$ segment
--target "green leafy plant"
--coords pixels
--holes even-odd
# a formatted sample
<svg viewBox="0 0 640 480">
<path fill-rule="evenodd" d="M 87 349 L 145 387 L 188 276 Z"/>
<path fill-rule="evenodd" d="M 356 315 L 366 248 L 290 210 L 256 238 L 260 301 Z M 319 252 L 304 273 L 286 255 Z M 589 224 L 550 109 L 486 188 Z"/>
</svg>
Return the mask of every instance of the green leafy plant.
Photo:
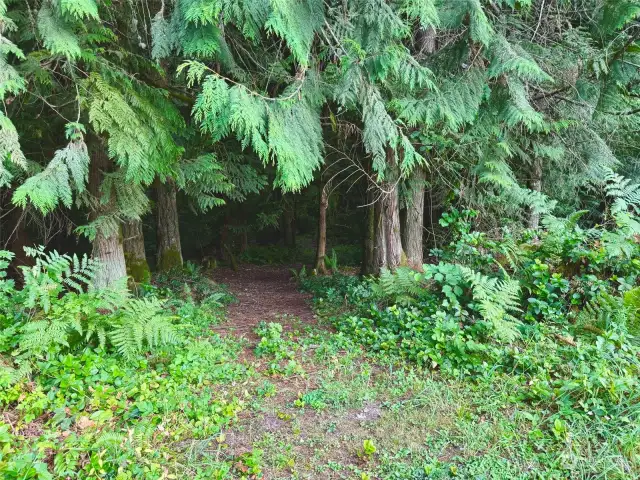
<svg viewBox="0 0 640 480">
<path fill-rule="evenodd" d="M 139 299 L 132 298 L 126 286 L 126 279 L 105 289 L 95 289 L 91 283 L 99 265 L 85 256 L 81 259 L 39 249 L 26 249 L 27 254 L 35 258 L 35 266 L 22 268 L 23 280 L 21 289 L 16 289 L 7 279 L 0 279 L 3 284 L 2 315 L 5 331 L 12 331 L 13 338 L 9 343 L 16 346 L 14 352 L 22 359 L 45 354 L 52 349 L 71 349 L 75 347 L 90 344 L 102 347 L 112 346 L 126 358 L 131 359 L 147 349 L 151 349 L 179 341 L 179 335 L 174 323 L 175 317 L 168 313 L 159 299 L 150 297 Z"/>
<path fill-rule="evenodd" d="M 325 264 L 327 269 L 334 273 L 338 272 L 339 270 L 338 261 L 338 257 L 335 249 L 331 249 L 331 255 L 329 256 L 325 256 L 324 258 Z"/>
<path fill-rule="evenodd" d="M 366 460 L 369 460 L 373 457 L 377 450 L 377 448 L 372 440 L 368 439 L 363 440 L 362 448 L 358 452 L 358 456 Z"/>
</svg>

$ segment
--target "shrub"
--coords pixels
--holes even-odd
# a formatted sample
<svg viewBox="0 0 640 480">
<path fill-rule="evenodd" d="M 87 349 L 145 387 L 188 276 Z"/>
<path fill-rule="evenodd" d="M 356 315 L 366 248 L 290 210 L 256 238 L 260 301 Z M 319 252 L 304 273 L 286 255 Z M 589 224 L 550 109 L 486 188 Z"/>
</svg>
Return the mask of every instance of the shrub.
<svg viewBox="0 0 640 480">
<path fill-rule="evenodd" d="M 7 252 L 0 253 L 3 262 L 0 266 L 0 353 L 12 353 L 18 365 L 31 358 L 41 358 L 47 353 L 81 348 L 85 346 L 112 348 L 129 359 L 147 350 L 178 341 L 180 336 L 174 317 L 166 309 L 163 301 L 156 297 L 134 298 L 127 289 L 126 280 L 104 289 L 97 289 L 92 286 L 92 280 L 99 265 L 86 257 L 61 255 L 56 252 L 47 252 L 41 247 L 36 249 L 27 248 L 26 253 L 34 259 L 34 267 L 22 267 L 22 287 L 18 288 L 13 281 L 6 278 L 6 270 L 12 255 Z"/>
<path fill-rule="evenodd" d="M 554 403 L 560 411 L 604 415 L 630 402 L 640 387 L 640 350 L 633 334 L 638 331 L 639 291 L 638 282 L 638 245 L 634 231 L 618 223 L 584 229 L 578 225 L 579 214 L 565 219 L 545 218 L 545 229 L 537 232 L 524 231 L 516 236 L 504 229 L 497 238 L 471 231 L 472 212 L 453 212 L 442 219 L 453 231 L 452 243 L 436 253 L 442 260 L 434 265 L 423 265 L 423 273 L 401 268 L 392 273 L 384 270 L 376 280 L 339 276 L 303 279 L 302 288 L 313 293 L 318 310 L 331 317 L 338 330 L 375 352 L 391 353 L 456 376 L 462 374 L 478 377 L 495 372 L 516 372 L 520 377 L 529 401 Z"/>
</svg>

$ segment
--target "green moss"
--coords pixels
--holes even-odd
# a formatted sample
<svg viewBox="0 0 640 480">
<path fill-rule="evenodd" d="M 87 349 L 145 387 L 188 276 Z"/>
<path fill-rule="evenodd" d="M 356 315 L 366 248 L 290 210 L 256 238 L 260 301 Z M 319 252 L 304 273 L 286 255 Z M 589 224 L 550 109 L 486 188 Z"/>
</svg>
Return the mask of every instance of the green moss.
<svg viewBox="0 0 640 480">
<path fill-rule="evenodd" d="M 134 259 L 129 255 L 125 253 L 125 258 L 127 271 L 127 275 L 132 278 L 134 282 L 139 283 L 148 283 L 150 280 L 150 270 L 146 259 Z"/>
<path fill-rule="evenodd" d="M 167 249 L 161 253 L 159 258 L 157 267 L 159 271 L 167 271 L 171 270 L 175 268 L 182 268 L 183 262 L 181 252 L 175 249 Z"/>
<path fill-rule="evenodd" d="M 407 266 L 408 266 L 408 258 L 404 250 L 404 248 L 401 252 L 400 266 L 404 267 Z"/>
</svg>

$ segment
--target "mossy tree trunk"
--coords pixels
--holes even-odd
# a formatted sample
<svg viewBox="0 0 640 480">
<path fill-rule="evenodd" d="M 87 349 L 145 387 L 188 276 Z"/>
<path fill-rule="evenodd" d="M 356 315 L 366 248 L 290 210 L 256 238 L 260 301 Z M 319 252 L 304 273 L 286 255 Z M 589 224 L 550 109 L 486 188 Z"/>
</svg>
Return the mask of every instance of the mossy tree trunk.
<svg viewBox="0 0 640 480">
<path fill-rule="evenodd" d="M 326 249 L 326 243 L 327 237 L 326 233 L 327 223 L 327 212 L 329 204 L 329 195 L 330 183 L 327 183 L 322 186 L 320 196 L 319 211 L 318 232 L 315 267 L 318 274 L 326 274 L 327 272 L 325 263 Z"/>
<path fill-rule="evenodd" d="M 411 193 L 407 206 L 403 231 L 404 243 L 408 266 L 418 270 L 422 270 L 423 260 L 424 200 L 425 192 L 425 170 L 421 167 L 416 167 L 412 173 L 409 184 L 410 185 Z"/>
<path fill-rule="evenodd" d="M 122 239 L 121 225 L 110 221 L 98 224 L 95 237 L 93 241 L 92 257 L 100 262 L 101 266 L 94 280 L 95 287 L 102 288 L 108 286 L 127 276 L 126 264 Z M 94 207 L 89 216 L 90 221 L 94 221 L 103 216 L 110 216 L 115 213 L 116 205 L 113 192 L 103 192 L 102 187 L 104 174 L 110 171 L 113 167 L 113 161 L 107 156 L 106 148 L 101 140 L 96 138 L 90 142 L 91 164 L 89 178 L 89 191 L 94 199 Z M 109 199 L 106 203 L 101 201 L 105 193 Z"/>
<path fill-rule="evenodd" d="M 142 226 L 142 222 L 138 220 L 134 221 L 124 222 L 122 227 L 123 235 L 123 245 L 126 263 L 127 273 L 135 282 L 139 283 L 148 282 L 150 278 L 150 272 L 146 256 Z"/>
<path fill-rule="evenodd" d="M 164 183 L 156 181 L 157 203 L 157 268 L 160 272 L 183 267 L 183 261 L 180 238 L 179 221 L 176 196 L 177 192 L 175 181 L 168 177 Z"/>
</svg>

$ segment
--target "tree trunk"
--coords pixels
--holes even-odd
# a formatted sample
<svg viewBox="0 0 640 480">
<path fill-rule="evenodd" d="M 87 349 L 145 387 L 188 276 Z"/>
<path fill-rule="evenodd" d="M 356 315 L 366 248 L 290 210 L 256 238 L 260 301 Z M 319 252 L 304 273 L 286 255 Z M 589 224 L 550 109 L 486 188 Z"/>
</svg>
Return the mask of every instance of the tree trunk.
<svg viewBox="0 0 640 480">
<path fill-rule="evenodd" d="M 93 244 L 92 257 L 100 262 L 101 266 L 94 280 L 94 285 L 99 288 L 104 288 L 127 276 L 126 265 L 122 241 L 121 228 L 119 222 L 115 225 L 111 222 L 106 222 L 97 227 L 96 235 Z M 89 180 L 89 192 L 93 196 L 95 208 L 89 214 L 90 221 L 94 221 L 102 216 L 111 215 L 115 213 L 116 206 L 113 192 L 109 192 L 109 199 L 107 203 L 102 203 L 100 199 L 103 193 L 101 189 L 104 172 L 109 172 L 113 165 L 112 161 L 106 153 L 106 148 L 101 139 L 97 138 L 90 143 L 91 161 Z"/>
<path fill-rule="evenodd" d="M 229 213 L 229 209 L 227 209 L 224 218 L 222 227 L 220 231 L 219 242 L 220 240 L 219 253 L 219 259 L 222 261 L 231 260 L 228 258 L 227 249 L 229 248 L 230 228 L 231 214 Z"/>
<path fill-rule="evenodd" d="M 95 238 L 93 242 L 93 249 L 92 254 L 93 258 L 100 260 L 102 266 L 94 281 L 95 286 L 100 288 L 110 285 L 114 282 L 127 276 L 127 271 L 122 242 L 120 228 L 115 233 L 98 230 Z"/>
<path fill-rule="evenodd" d="M 531 173 L 531 177 L 529 183 L 529 187 L 532 191 L 541 192 L 542 190 L 542 161 L 538 158 L 534 158 Z M 531 207 L 529 214 L 528 227 L 532 229 L 537 229 L 539 226 L 540 218 L 540 214 Z"/>
<path fill-rule="evenodd" d="M 388 267 L 387 262 L 387 255 L 386 251 L 387 247 L 386 238 L 386 230 L 384 227 L 384 209 L 383 204 L 384 200 L 381 198 L 374 204 L 374 245 L 373 266 L 372 273 L 379 276 L 381 269 Z"/>
<path fill-rule="evenodd" d="M 316 257 L 316 263 L 315 268 L 318 274 L 326 274 L 327 272 L 325 264 L 326 246 L 326 221 L 329 196 L 328 191 L 330 187 L 330 183 L 324 184 L 321 190 L 319 210 L 318 233 Z"/>
<path fill-rule="evenodd" d="M 436 48 L 436 33 L 435 29 L 431 25 L 425 29 L 421 28 L 417 31 L 415 36 L 418 50 L 418 54 L 425 55 L 431 54 L 435 52 Z"/>
<path fill-rule="evenodd" d="M 406 257 L 402 247 L 398 190 L 399 169 L 395 161 L 393 149 L 387 148 L 387 171 L 385 180 L 381 183 L 382 197 L 376 204 L 375 232 L 375 273 L 378 274 L 383 267 L 393 271 L 398 267 L 406 264 Z"/>
<path fill-rule="evenodd" d="M 398 191 L 397 184 L 395 186 L 389 182 L 384 188 L 389 188 L 390 192 L 386 194 L 383 200 L 383 227 L 385 231 L 387 266 L 390 270 L 394 270 L 399 266 L 406 264 L 406 257 L 403 250 L 401 240 L 401 234 Z"/>
<path fill-rule="evenodd" d="M 123 246 L 126 263 L 127 273 L 137 283 L 149 282 L 150 278 L 150 272 L 146 257 L 143 232 L 142 227 L 142 222 L 138 220 L 134 221 L 124 222 L 122 227 L 123 233 Z"/>
<path fill-rule="evenodd" d="M 159 271 L 166 271 L 183 266 L 183 260 L 181 247 L 176 195 L 177 195 L 175 181 L 168 177 L 165 183 L 156 182 L 157 200 L 157 242 L 158 260 L 157 267 Z"/>
<path fill-rule="evenodd" d="M 290 204 L 286 202 L 283 217 L 284 244 L 288 247 L 295 247 L 296 243 L 295 226 L 295 203 Z"/>
<path fill-rule="evenodd" d="M 365 233 L 363 247 L 364 249 L 361 270 L 361 275 L 371 275 L 375 274 L 375 241 L 376 225 L 375 196 L 376 191 L 374 183 L 369 181 L 369 187 L 367 191 L 366 201 L 367 205 L 366 216 Z"/>
<path fill-rule="evenodd" d="M 405 249 L 406 253 L 408 266 L 414 269 L 421 270 L 423 263 L 423 232 L 425 181 L 425 170 L 421 167 L 416 167 L 412 173 L 410 184 L 411 191 L 410 202 L 407 206 L 404 228 Z"/>
<path fill-rule="evenodd" d="M 248 248 L 248 234 L 246 225 L 244 225 L 242 230 L 240 234 L 241 237 L 240 242 L 240 253 L 244 253 Z"/>
</svg>

